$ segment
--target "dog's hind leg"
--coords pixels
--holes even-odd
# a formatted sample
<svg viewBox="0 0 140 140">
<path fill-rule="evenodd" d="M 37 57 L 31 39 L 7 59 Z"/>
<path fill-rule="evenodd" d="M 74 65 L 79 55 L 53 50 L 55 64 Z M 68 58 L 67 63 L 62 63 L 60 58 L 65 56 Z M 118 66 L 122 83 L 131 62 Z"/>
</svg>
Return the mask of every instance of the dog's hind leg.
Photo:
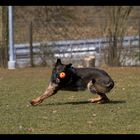
<svg viewBox="0 0 140 140">
<path fill-rule="evenodd" d="M 57 93 L 56 87 L 50 83 L 48 87 L 44 93 L 44 94 L 30 101 L 31 105 L 35 105 L 33 106 L 38 105 L 43 102 L 43 100 Z"/>
<path fill-rule="evenodd" d="M 103 93 L 103 90 L 105 92 L 106 91 L 104 87 L 98 85 L 98 86 L 94 83 L 93 85 L 93 81 L 90 81 L 87 86 L 88 89 L 91 93 L 99 95 L 98 96 L 98 97 L 90 99 L 88 100 L 92 103 L 105 103 L 109 102 L 109 100 L 105 93 Z M 102 91 L 102 92 L 98 92 L 101 91 Z"/>
<path fill-rule="evenodd" d="M 91 93 L 96 94 L 97 94 L 97 91 L 95 87 L 94 86 L 92 81 L 90 81 L 87 86 L 88 89 Z M 89 99 L 89 102 L 94 103 L 96 103 L 102 99 L 102 96 L 99 95 L 99 96 L 95 98 Z"/>
</svg>

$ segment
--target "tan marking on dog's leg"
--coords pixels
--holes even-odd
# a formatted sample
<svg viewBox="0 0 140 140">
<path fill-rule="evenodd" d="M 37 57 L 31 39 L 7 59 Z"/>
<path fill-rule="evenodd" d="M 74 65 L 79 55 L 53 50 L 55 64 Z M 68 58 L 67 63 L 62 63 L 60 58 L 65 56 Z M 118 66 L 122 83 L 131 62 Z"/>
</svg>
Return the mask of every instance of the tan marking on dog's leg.
<svg viewBox="0 0 140 140">
<path fill-rule="evenodd" d="M 31 105 L 35 105 L 34 106 L 39 104 L 43 102 L 43 100 L 53 95 L 58 91 L 55 90 L 55 86 L 54 86 L 51 84 L 49 84 L 48 88 L 46 90 L 43 95 L 40 96 L 32 100 L 31 99 L 31 103 L 30 101 Z"/>
<path fill-rule="evenodd" d="M 97 93 L 97 90 L 91 80 L 87 85 L 88 90 L 92 93 L 94 94 Z M 93 103 L 97 103 L 98 101 L 102 100 L 102 96 L 100 95 L 98 95 L 98 97 L 90 99 L 89 98 L 89 102 Z"/>
<path fill-rule="evenodd" d="M 102 101 L 102 97 L 99 95 L 98 97 L 90 99 L 88 100 L 92 103 L 96 103 L 100 101 L 101 99 Z"/>
</svg>

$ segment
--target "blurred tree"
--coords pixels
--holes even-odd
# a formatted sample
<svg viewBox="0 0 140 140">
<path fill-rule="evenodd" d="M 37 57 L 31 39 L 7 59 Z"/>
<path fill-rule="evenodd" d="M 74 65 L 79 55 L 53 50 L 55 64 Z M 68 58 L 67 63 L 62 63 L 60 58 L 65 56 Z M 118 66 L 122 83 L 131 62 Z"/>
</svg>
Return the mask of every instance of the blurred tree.
<svg viewBox="0 0 140 140">
<path fill-rule="evenodd" d="M 2 6 L 1 9 L 1 36 L 0 51 L 0 66 L 5 68 L 7 67 L 8 57 L 8 10 L 7 6 Z"/>
<path fill-rule="evenodd" d="M 108 64 L 111 66 L 120 66 L 120 59 L 122 48 L 122 42 L 126 32 L 126 26 L 128 18 L 133 8 L 132 6 L 108 6 L 110 7 L 105 7 L 104 9 L 107 19 L 106 31 L 105 31 L 107 36 L 109 40 L 108 58 Z"/>
<path fill-rule="evenodd" d="M 69 7 L 63 6 L 38 6 L 36 9 L 34 15 L 35 13 L 35 16 L 34 21 L 40 23 L 41 21 L 41 24 L 46 25 L 48 21 L 49 22 L 57 22 L 59 23 L 61 21 L 69 21 L 74 19 L 75 17 L 75 13 L 74 15 L 75 8 L 73 7 L 67 6 Z"/>
</svg>

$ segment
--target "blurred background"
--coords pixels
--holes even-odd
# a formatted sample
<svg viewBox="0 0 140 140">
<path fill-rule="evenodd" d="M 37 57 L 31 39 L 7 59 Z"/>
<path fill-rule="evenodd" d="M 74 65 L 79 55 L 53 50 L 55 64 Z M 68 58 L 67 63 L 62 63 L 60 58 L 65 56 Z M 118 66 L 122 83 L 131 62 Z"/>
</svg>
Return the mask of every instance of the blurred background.
<svg viewBox="0 0 140 140">
<path fill-rule="evenodd" d="M 51 67 L 57 58 L 61 58 L 64 63 L 72 62 L 74 66 L 80 67 L 97 66 L 97 67 L 104 66 L 140 66 L 140 6 L 13 6 L 13 17 L 14 45 L 14 52 L 16 64 L 16 67 L 25 67 L 46 66 Z M 8 50 L 8 44 L 9 46 L 8 38 L 9 34 L 8 29 L 8 6 L 0 6 L 0 67 L 7 68 L 7 63 L 9 59 Z"/>
</svg>

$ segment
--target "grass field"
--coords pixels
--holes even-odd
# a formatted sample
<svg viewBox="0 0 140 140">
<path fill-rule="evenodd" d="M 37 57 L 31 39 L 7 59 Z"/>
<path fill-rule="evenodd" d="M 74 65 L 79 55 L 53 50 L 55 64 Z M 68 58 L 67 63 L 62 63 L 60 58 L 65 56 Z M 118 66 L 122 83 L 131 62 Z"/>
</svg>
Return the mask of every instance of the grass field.
<svg viewBox="0 0 140 140">
<path fill-rule="evenodd" d="M 42 94 L 46 88 L 49 78 L 50 70 L 46 68 L 30 68 L 24 69 L 8 70 L 0 69 L 0 134 L 133 134 L 140 133 L 140 68 L 136 68 L 104 68 L 112 77 L 115 81 L 115 87 L 108 95 L 111 101 L 110 103 L 104 104 L 97 104 L 87 103 L 87 100 L 97 95 L 93 95 L 87 91 L 81 92 L 70 92 L 60 91 L 55 95 L 47 99 L 41 104 L 38 106 L 30 106 L 29 101 L 34 98 Z"/>
</svg>

